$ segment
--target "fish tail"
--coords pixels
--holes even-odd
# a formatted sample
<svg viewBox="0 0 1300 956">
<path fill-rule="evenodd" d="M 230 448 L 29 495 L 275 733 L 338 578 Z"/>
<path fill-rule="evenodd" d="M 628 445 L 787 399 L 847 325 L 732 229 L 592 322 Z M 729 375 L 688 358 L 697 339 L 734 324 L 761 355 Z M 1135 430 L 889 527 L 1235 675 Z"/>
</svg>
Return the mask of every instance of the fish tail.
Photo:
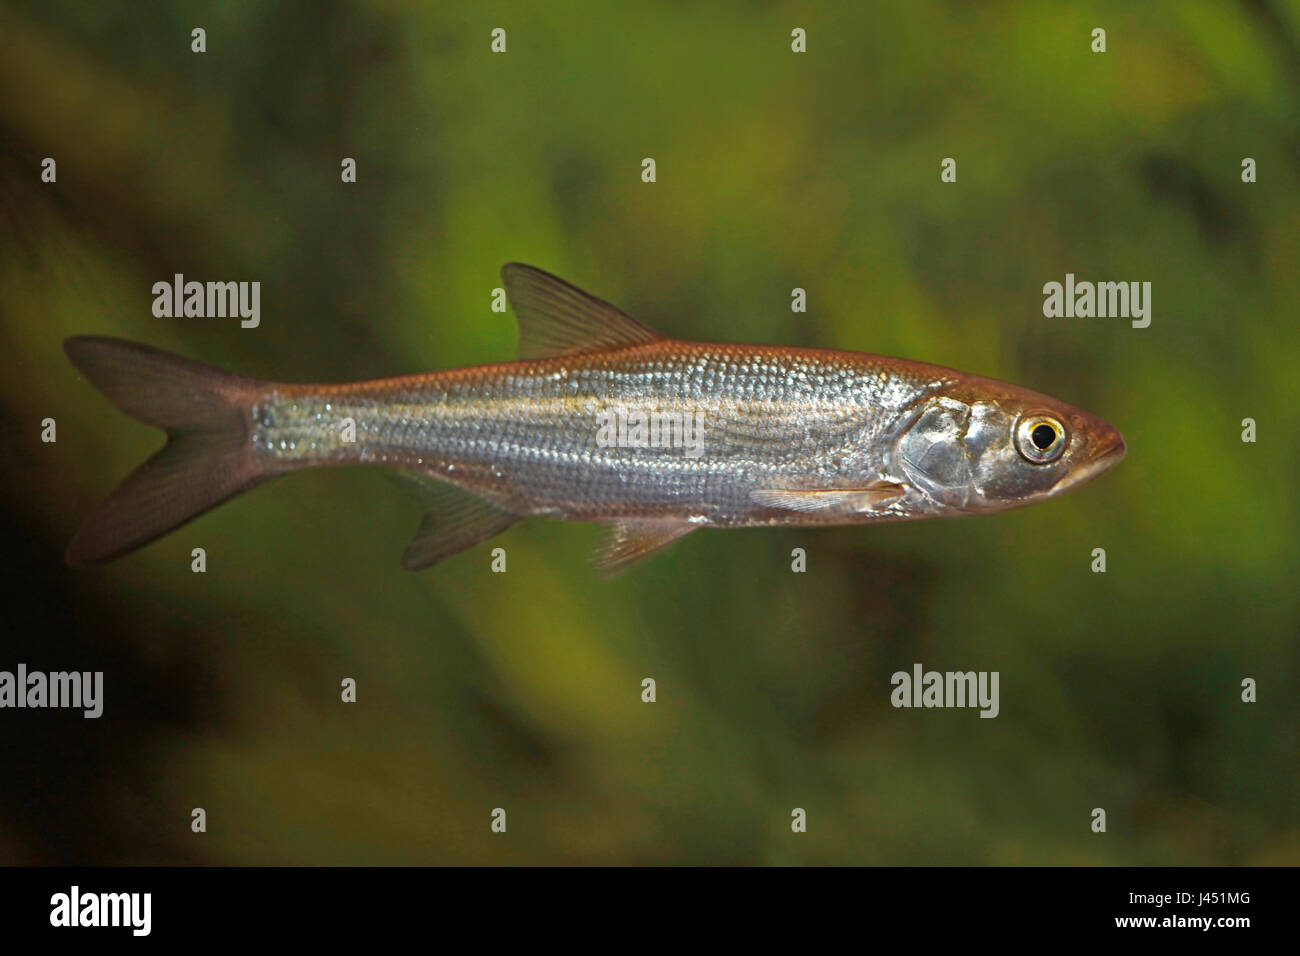
<svg viewBox="0 0 1300 956">
<path fill-rule="evenodd" d="M 140 344 L 97 336 L 77 336 L 66 340 L 63 347 L 73 363 L 106 397 L 129 416 L 166 430 L 168 443 L 121 482 L 77 531 L 66 552 L 66 562 L 73 567 L 109 560 L 136 549 L 195 518 L 238 493 L 250 488 L 271 474 L 255 457 L 251 441 L 253 404 L 270 384 L 239 376 Z"/>
</svg>

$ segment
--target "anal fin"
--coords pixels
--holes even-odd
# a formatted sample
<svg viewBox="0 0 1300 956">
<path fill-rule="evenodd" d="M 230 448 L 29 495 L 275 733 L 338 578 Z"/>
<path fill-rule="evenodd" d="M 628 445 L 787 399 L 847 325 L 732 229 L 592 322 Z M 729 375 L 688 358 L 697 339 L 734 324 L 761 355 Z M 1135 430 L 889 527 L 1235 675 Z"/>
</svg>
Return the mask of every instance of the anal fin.
<svg viewBox="0 0 1300 956">
<path fill-rule="evenodd" d="M 613 524 L 606 539 L 593 555 L 593 564 L 604 576 L 613 576 L 652 556 L 679 538 L 700 526 L 678 518 L 622 520 Z"/>
<path fill-rule="evenodd" d="M 411 571 L 424 569 L 503 532 L 520 520 L 521 516 L 501 508 L 474 493 L 433 477 L 410 473 L 399 473 L 401 483 L 416 491 L 426 512 L 414 537 L 402 556 L 402 567 Z"/>
</svg>

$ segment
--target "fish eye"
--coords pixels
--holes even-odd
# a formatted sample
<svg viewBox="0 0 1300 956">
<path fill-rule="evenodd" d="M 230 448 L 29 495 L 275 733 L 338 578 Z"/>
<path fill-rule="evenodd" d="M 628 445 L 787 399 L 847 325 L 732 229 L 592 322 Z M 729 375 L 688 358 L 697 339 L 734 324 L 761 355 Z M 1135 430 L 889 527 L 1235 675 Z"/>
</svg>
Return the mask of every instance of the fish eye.
<svg viewBox="0 0 1300 956">
<path fill-rule="evenodd" d="M 1024 458 L 1033 464 L 1045 464 L 1056 460 L 1063 452 L 1068 439 L 1065 427 L 1060 421 L 1050 416 L 1040 414 L 1024 417 L 1016 427 L 1016 448 Z"/>
</svg>

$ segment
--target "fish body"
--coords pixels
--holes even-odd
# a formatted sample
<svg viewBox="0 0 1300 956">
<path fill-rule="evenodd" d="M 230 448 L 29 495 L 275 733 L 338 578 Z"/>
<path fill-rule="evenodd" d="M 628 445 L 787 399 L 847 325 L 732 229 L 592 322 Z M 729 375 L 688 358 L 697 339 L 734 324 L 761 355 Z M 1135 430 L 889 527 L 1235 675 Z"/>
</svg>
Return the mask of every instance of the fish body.
<svg viewBox="0 0 1300 956">
<path fill-rule="evenodd" d="M 614 530 L 596 563 L 618 571 L 695 528 L 870 523 L 998 511 L 1054 496 L 1103 472 L 1125 454 L 1120 433 L 1102 420 L 1037 392 L 925 363 L 858 353 L 802 348 L 688 342 L 666 339 L 604 302 L 538 269 L 511 264 L 502 272 L 520 323 L 523 360 L 345 385 L 286 385 L 241 378 L 143 347 L 108 339 L 78 338 L 68 342 L 69 356 L 125 411 L 169 430 L 170 444 L 126 482 L 89 521 L 68 551 L 72 564 L 101 560 L 135 548 L 220 501 L 269 477 L 319 466 L 377 465 L 403 473 L 425 498 L 429 511 L 403 562 L 409 568 L 426 567 L 530 516 L 609 523 Z M 207 481 L 180 487 L 183 475 L 197 476 L 203 461 Z"/>
</svg>

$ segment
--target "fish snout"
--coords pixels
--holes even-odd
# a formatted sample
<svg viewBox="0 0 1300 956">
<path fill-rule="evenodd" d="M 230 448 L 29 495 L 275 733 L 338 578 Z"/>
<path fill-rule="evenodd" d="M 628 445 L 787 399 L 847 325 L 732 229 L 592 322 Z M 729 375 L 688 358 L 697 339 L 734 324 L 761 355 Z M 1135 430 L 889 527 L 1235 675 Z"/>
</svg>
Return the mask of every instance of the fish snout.
<svg viewBox="0 0 1300 956">
<path fill-rule="evenodd" d="M 1120 432 L 1113 426 L 1101 420 L 1093 420 L 1086 429 L 1086 443 L 1071 467 L 1052 491 L 1058 493 L 1079 486 L 1097 477 L 1117 464 L 1126 455 L 1126 444 Z"/>
<path fill-rule="evenodd" d="M 1099 466 L 1098 473 L 1118 463 L 1126 455 L 1126 444 L 1118 429 L 1107 423 L 1102 423 L 1102 427 L 1095 443 L 1095 449 L 1090 457 L 1092 462 Z"/>
</svg>

